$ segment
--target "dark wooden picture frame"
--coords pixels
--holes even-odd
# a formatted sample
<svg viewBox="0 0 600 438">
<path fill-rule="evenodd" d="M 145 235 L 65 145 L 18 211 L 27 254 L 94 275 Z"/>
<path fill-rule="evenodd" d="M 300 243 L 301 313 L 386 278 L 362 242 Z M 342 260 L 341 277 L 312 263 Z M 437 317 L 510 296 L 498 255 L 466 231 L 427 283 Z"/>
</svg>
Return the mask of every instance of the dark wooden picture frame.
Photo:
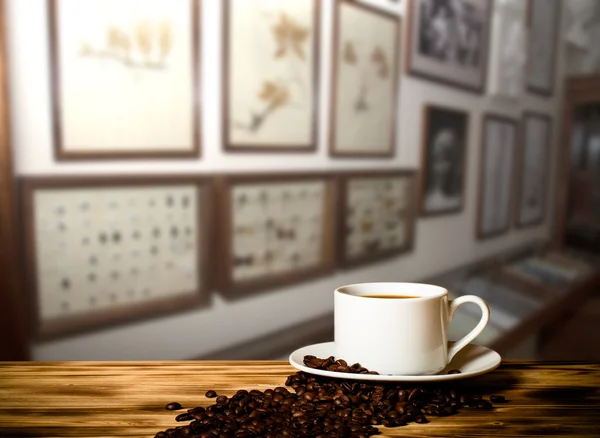
<svg viewBox="0 0 600 438">
<path fill-rule="evenodd" d="M 251 174 L 223 175 L 217 179 L 217 208 L 219 220 L 217 226 L 218 244 L 218 291 L 227 298 L 238 298 L 249 294 L 263 292 L 278 287 L 313 279 L 320 276 L 332 273 L 335 268 L 335 238 L 334 227 L 336 223 L 335 219 L 336 181 L 334 174 L 326 173 L 288 173 L 284 174 Z M 235 233 L 234 226 L 235 219 L 233 189 L 240 186 L 248 187 L 257 186 L 275 186 L 290 183 L 310 183 L 321 182 L 325 185 L 321 210 L 321 240 L 319 245 L 321 253 L 321 260 L 314 266 L 304 267 L 257 276 L 253 278 L 236 281 L 234 275 L 235 256 L 233 247 L 235 243 L 234 237 Z M 275 226 L 275 221 L 271 217 L 265 222 L 271 222 Z"/>
<path fill-rule="evenodd" d="M 339 176 L 338 209 L 337 242 L 338 264 L 346 268 L 373 263 L 410 252 L 414 248 L 416 217 L 416 207 L 418 183 L 416 170 L 400 169 L 398 170 L 365 171 L 342 172 Z M 351 182 L 356 179 L 387 179 L 392 180 L 403 179 L 408 180 L 409 187 L 406 194 L 406 206 L 401 209 L 406 214 L 405 233 L 406 237 L 405 242 L 402 246 L 387 248 L 379 251 L 375 249 L 372 253 L 353 257 L 348 255 L 347 239 L 350 228 L 348 224 L 349 210 L 349 204 L 348 200 Z"/>
<path fill-rule="evenodd" d="M 230 132 L 231 106 L 230 102 L 231 96 L 231 46 L 232 38 L 230 38 L 231 28 L 231 0 L 224 0 L 222 4 L 223 8 L 222 27 L 223 54 L 222 63 L 223 72 L 222 95 L 222 123 L 223 147 L 225 151 L 235 153 L 297 153 L 302 152 L 311 153 L 317 150 L 318 140 L 319 112 L 319 97 L 320 89 L 319 82 L 320 60 L 320 34 L 321 0 L 305 0 L 314 2 L 314 12 L 313 16 L 314 34 L 312 47 L 313 55 L 313 66 L 311 76 L 312 93 L 309 93 L 313 101 L 311 120 L 311 141 L 307 144 L 292 144 L 283 146 L 279 144 L 269 144 L 235 143 L 231 138 Z M 272 110 L 267 109 L 265 113 L 267 114 Z"/>
<path fill-rule="evenodd" d="M 482 94 L 486 88 L 488 64 L 490 40 L 491 38 L 491 21 L 493 5 L 493 0 L 476 0 L 475 3 L 486 1 L 487 5 L 487 17 L 482 22 L 486 24 L 486 28 L 482 31 L 483 35 L 480 49 L 484 52 L 479 54 L 481 66 L 479 73 L 479 83 L 473 84 L 462 82 L 458 79 L 453 79 L 449 77 L 450 73 L 446 71 L 442 68 L 441 61 L 427 61 L 437 65 L 424 68 L 417 68 L 415 58 L 415 48 L 419 46 L 418 40 L 419 38 L 418 32 L 420 23 L 416 22 L 419 17 L 416 3 L 422 0 L 406 0 L 408 3 L 406 10 L 406 15 L 408 23 L 408 29 L 406 47 L 406 67 L 409 74 L 415 77 L 427 80 L 473 93 Z M 461 76 L 460 70 L 455 75 Z"/>
<path fill-rule="evenodd" d="M 552 53 L 550 61 L 551 69 L 544 69 L 550 76 L 550 88 L 544 88 L 531 84 L 529 80 L 529 69 L 532 62 L 539 58 L 540 54 L 533 49 L 531 45 L 534 39 L 532 27 L 534 18 L 534 11 L 533 4 L 534 0 L 527 0 L 527 23 L 529 34 L 529 44 L 524 79 L 526 90 L 530 93 L 545 97 L 551 97 L 554 93 L 556 78 L 556 71 L 557 53 L 559 49 L 560 29 L 560 20 L 562 8 L 561 4 L 561 0 L 556 0 L 556 15 L 553 23 L 547 23 L 554 32 L 554 36 L 550 39 L 553 45 L 552 49 Z M 544 38 L 545 42 L 548 39 Z"/>
<path fill-rule="evenodd" d="M 520 143 L 521 139 L 519 121 L 507 116 L 491 113 L 485 113 L 482 118 L 480 159 L 479 176 L 478 203 L 478 209 L 476 229 L 476 234 L 478 239 L 485 239 L 499 236 L 505 233 L 510 229 L 514 215 L 515 193 L 516 185 L 512 182 L 515 180 L 516 168 L 518 161 L 518 154 L 520 150 Z M 490 122 L 497 122 L 513 126 L 515 135 L 512 154 L 511 167 L 511 173 L 508 177 L 508 209 L 506 219 L 506 226 L 499 229 L 487 232 L 483 229 L 483 219 L 485 202 L 484 195 L 486 184 L 486 164 L 488 152 L 488 141 L 486 128 Z"/>
<path fill-rule="evenodd" d="M 465 200 L 465 185 L 467 169 L 467 157 L 469 145 L 470 114 L 466 111 L 461 109 L 441 106 L 437 105 L 426 104 L 423 109 L 422 118 L 422 134 L 419 207 L 419 214 L 423 217 L 444 215 L 446 214 L 459 213 L 464 208 Z M 457 193 L 460 194 L 460 200 L 457 205 L 451 205 L 447 207 L 431 210 L 427 208 L 426 203 L 429 181 L 430 144 L 433 140 L 432 123 L 432 112 L 437 112 L 439 116 L 445 114 L 446 119 L 450 118 L 455 120 L 446 121 L 444 124 L 448 126 L 453 125 L 456 120 L 462 119 L 463 126 L 457 128 L 463 133 L 459 133 L 459 138 L 451 137 L 454 141 L 453 145 L 459 145 L 454 150 L 461 150 L 454 153 L 460 153 L 459 162 L 460 169 L 450 169 L 450 173 L 454 171 L 454 176 L 446 174 L 445 179 L 451 179 L 450 184 L 457 185 Z M 450 159 L 455 158 L 455 156 L 450 156 Z"/>
<path fill-rule="evenodd" d="M 60 34 L 59 11 L 58 11 L 60 0 L 49 0 L 49 30 L 52 110 L 53 114 L 53 135 L 55 158 L 60 161 L 89 160 L 134 159 L 163 159 L 198 158 L 201 154 L 201 77 L 200 66 L 201 52 L 200 45 L 201 33 L 200 28 L 201 0 L 190 0 L 191 4 L 190 18 L 192 22 L 191 28 L 192 34 L 192 52 L 191 56 L 192 70 L 192 83 L 191 88 L 193 92 L 190 96 L 190 114 L 192 118 L 191 127 L 192 149 L 167 149 L 151 148 L 147 150 L 115 145 L 115 149 L 66 150 L 64 145 L 63 110 L 63 104 L 61 100 L 61 93 L 62 89 L 59 42 Z M 114 29 L 112 39 L 115 44 L 132 44 L 127 34 L 116 35 Z M 95 133 L 90 131 L 89 137 L 93 137 Z M 110 129 L 109 125 L 103 129 Z M 89 106 L 94 106 L 92 101 Z"/>
<path fill-rule="evenodd" d="M 106 176 L 90 177 L 81 176 L 59 177 L 44 176 L 40 177 L 25 177 L 20 180 L 21 206 L 21 216 L 24 223 L 25 261 L 28 296 L 28 306 L 31 317 L 31 330 L 37 340 L 44 340 L 131 322 L 137 320 L 181 312 L 194 308 L 208 306 L 213 301 L 210 293 L 213 283 L 210 250 L 214 247 L 213 218 L 213 194 L 212 181 L 208 178 L 182 175 L 177 177 L 164 176 L 110 177 Z M 195 238 L 197 263 L 194 268 L 198 274 L 196 290 L 186 291 L 171 297 L 162 297 L 94 311 L 87 311 L 67 316 L 42 320 L 39 304 L 40 300 L 40 288 L 38 276 L 38 240 L 36 234 L 36 193 L 46 190 L 119 189 L 148 188 L 154 186 L 158 187 L 183 186 L 192 186 L 197 189 L 196 234 Z M 102 262 L 98 256 L 94 265 L 98 265 Z M 128 239 L 124 235 L 119 241 Z M 184 234 L 182 229 L 178 235 Z"/>
<path fill-rule="evenodd" d="M 17 221 L 17 204 L 15 178 L 15 166 L 13 144 L 11 136 L 11 121 L 12 107 L 10 97 L 9 79 L 10 75 L 9 64 L 7 57 L 8 17 L 6 6 L 7 2 L 0 0 L 0 135 L 0 264 L 2 271 L 0 278 L 0 307 L 2 314 L 0 321 L 0 332 L 3 333 L 0 343 L 0 361 L 25 361 L 30 360 L 31 354 L 30 334 L 28 330 L 28 317 L 22 297 L 24 280 L 22 257 L 22 247 L 20 239 L 21 224 Z"/>
<path fill-rule="evenodd" d="M 361 158 L 390 158 L 395 156 L 396 152 L 397 128 L 397 118 L 399 111 L 399 105 L 398 94 L 400 86 L 400 52 L 402 48 L 400 43 L 401 27 L 401 19 L 396 14 L 351 0 L 334 0 L 334 15 L 332 59 L 332 70 L 330 84 L 330 116 L 329 155 L 334 157 Z M 340 50 L 340 34 L 341 30 L 340 15 L 342 5 L 347 5 L 382 19 L 390 21 L 395 25 L 395 35 L 394 42 L 395 46 L 393 62 L 385 66 L 393 82 L 391 121 L 391 126 L 389 150 L 381 152 L 377 151 L 369 151 L 369 145 L 365 145 L 365 150 L 357 151 L 343 151 L 336 149 L 336 132 L 338 112 L 336 103 L 338 94 L 337 88 L 339 68 L 338 61 Z"/>
<path fill-rule="evenodd" d="M 515 212 L 515 225 L 519 228 L 524 228 L 539 225 L 544 222 L 546 214 L 546 206 L 548 193 L 547 190 L 547 185 L 549 178 L 552 147 L 552 119 L 548 114 L 531 111 L 524 111 L 521 125 L 521 133 L 520 150 L 518 162 L 518 174 L 517 178 L 518 184 Z M 525 178 L 526 154 L 528 145 L 526 136 L 527 134 L 527 122 L 532 118 L 543 121 L 547 126 L 547 135 L 545 148 L 546 156 L 543 163 L 543 173 L 540 184 L 541 188 L 540 192 L 541 196 L 540 203 L 540 209 L 541 213 L 540 217 L 533 220 L 521 221 L 522 197 L 524 190 Z"/>
<path fill-rule="evenodd" d="M 574 186 L 578 179 L 577 174 L 572 181 L 572 171 L 577 168 L 578 163 L 574 160 L 573 153 L 575 146 L 573 136 L 578 124 L 578 113 L 584 106 L 600 103 L 600 75 L 587 75 L 567 79 L 565 84 L 563 109 L 560 114 L 562 120 L 559 147 L 557 153 L 558 162 L 556 179 L 557 183 L 553 213 L 554 224 L 553 245 L 558 248 L 564 247 L 568 240 L 569 234 L 569 209 L 573 202 L 573 192 L 578 189 Z"/>
</svg>

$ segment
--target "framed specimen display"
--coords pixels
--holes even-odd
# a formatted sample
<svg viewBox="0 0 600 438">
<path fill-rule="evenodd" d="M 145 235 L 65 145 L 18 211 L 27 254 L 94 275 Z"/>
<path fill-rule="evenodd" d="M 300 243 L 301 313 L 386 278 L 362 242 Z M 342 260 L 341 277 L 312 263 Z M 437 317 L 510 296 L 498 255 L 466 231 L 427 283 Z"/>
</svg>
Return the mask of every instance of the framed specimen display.
<svg viewBox="0 0 600 438">
<path fill-rule="evenodd" d="M 399 74 L 398 70 L 400 25 L 399 16 L 348 0 L 335 1 L 335 16 L 331 98 L 332 124 L 330 134 L 330 154 L 334 156 L 379 157 L 389 157 L 395 155 Z"/>
<path fill-rule="evenodd" d="M 335 179 L 331 176 L 316 174 L 240 175 L 223 177 L 219 182 L 218 196 L 219 206 L 219 291 L 225 295 L 231 297 L 300 281 L 334 271 L 334 237 L 333 233 L 335 206 Z"/>
<path fill-rule="evenodd" d="M 421 179 L 420 212 L 422 216 L 429 216 L 457 212 L 462 209 L 464 201 L 464 180 L 466 171 L 465 158 L 467 152 L 468 132 L 468 113 L 459 110 L 429 105 L 424 108 L 424 112 Z"/>
<path fill-rule="evenodd" d="M 287 152 L 310 151 L 316 150 L 317 138 L 317 116 L 318 94 L 317 77 L 319 65 L 319 0 L 287 0 L 283 2 L 268 1 L 224 0 L 224 79 L 223 84 L 224 106 L 223 124 L 224 148 L 229 151 Z"/>
<path fill-rule="evenodd" d="M 529 0 L 528 6 L 529 36 L 528 54 L 525 80 L 527 88 L 530 92 L 547 96 L 552 96 L 554 89 L 557 45 L 560 26 L 560 0 Z"/>
<path fill-rule="evenodd" d="M 551 120 L 549 116 L 537 113 L 526 112 L 523 119 L 523 143 L 519 173 L 519 183 L 518 204 L 516 222 L 521 227 L 534 225 L 542 223 L 544 218 L 547 190 L 548 171 L 550 155 L 551 127 Z"/>
<path fill-rule="evenodd" d="M 339 197 L 338 256 L 341 266 L 352 266 L 379 260 L 408 251 L 412 248 L 414 237 L 415 211 L 416 171 L 393 171 L 343 173 L 340 178 L 341 183 Z"/>
<path fill-rule="evenodd" d="M 518 124 L 515 120 L 501 116 L 488 114 L 484 116 L 482 133 L 483 137 L 481 154 L 479 192 L 479 208 L 477 226 L 477 234 L 479 238 L 492 237 L 503 233 L 509 229 L 511 221 L 512 204 L 514 187 L 513 183 L 516 174 L 515 167 L 517 154 L 518 130 Z"/>
<path fill-rule="evenodd" d="M 75 159 L 197 157 L 200 149 L 199 66 L 200 0 L 184 0 L 175 2 L 167 0 L 49 0 L 51 40 L 55 149 L 58 160 Z"/>
<path fill-rule="evenodd" d="M 207 251 L 210 247 L 212 206 L 210 183 L 195 177 L 153 177 L 119 177 L 25 178 L 22 182 L 23 216 L 26 220 L 25 233 L 29 288 L 32 292 L 31 309 L 35 316 L 37 337 L 45 338 L 189 308 L 210 302 L 208 293 L 210 284 Z"/>
<path fill-rule="evenodd" d="M 492 4 L 492 0 L 455 0 L 451 1 L 431 0 L 409 0 L 408 14 L 410 25 L 408 40 L 408 70 L 410 74 L 479 93 L 483 92 L 485 86 Z"/>
</svg>

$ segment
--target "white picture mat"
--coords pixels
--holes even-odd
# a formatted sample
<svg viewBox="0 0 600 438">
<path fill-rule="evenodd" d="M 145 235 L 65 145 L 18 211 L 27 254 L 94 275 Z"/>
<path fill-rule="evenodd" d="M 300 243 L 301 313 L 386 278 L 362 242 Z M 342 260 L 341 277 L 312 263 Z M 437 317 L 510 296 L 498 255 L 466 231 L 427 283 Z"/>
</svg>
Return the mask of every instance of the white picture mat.
<svg viewBox="0 0 600 438">
<path fill-rule="evenodd" d="M 531 9 L 530 14 L 531 19 L 529 35 L 529 41 L 528 60 L 526 72 L 526 82 L 527 86 L 543 92 L 552 92 L 554 85 L 554 77 L 557 40 L 558 22 L 557 17 L 559 13 L 560 4 L 560 0 L 529 0 Z"/>
<path fill-rule="evenodd" d="M 193 103 L 195 99 L 193 53 L 193 39 L 200 37 L 193 33 L 192 0 L 57 0 L 58 39 L 57 44 L 59 65 L 61 126 L 64 151 L 71 152 L 99 151 L 104 152 L 135 151 L 192 151 L 194 146 L 194 118 Z M 145 61 L 136 44 L 136 26 L 145 19 L 153 26 L 166 21 L 172 24 L 172 46 L 163 69 L 133 68 L 111 58 L 94 56 L 81 56 L 82 45 L 86 44 L 95 51 L 106 50 L 108 26 L 115 26 L 131 38 L 131 60 L 136 63 Z M 153 52 L 152 57 L 160 56 Z"/>
<path fill-rule="evenodd" d="M 489 33 L 488 29 L 483 30 L 483 37 L 480 43 L 481 49 L 481 57 L 478 68 L 468 68 L 434 59 L 419 53 L 419 30 L 421 3 L 433 4 L 436 0 L 412 0 L 412 13 L 410 18 L 412 22 L 410 39 L 409 43 L 411 52 L 411 70 L 418 74 L 422 74 L 426 76 L 435 78 L 468 88 L 477 89 L 483 86 L 485 78 L 487 63 L 487 57 Z M 460 0 L 462 1 L 478 12 L 479 19 L 489 26 L 490 1 L 484 0 Z"/>
<path fill-rule="evenodd" d="M 524 79 L 527 56 L 527 34 L 526 27 L 527 1 L 519 0 L 495 0 L 492 24 L 492 32 L 490 41 L 489 80 L 488 86 L 490 94 L 504 98 L 517 99 L 522 95 L 524 87 Z"/>
<path fill-rule="evenodd" d="M 408 176 L 375 178 L 369 177 L 350 179 L 348 183 L 347 198 L 346 225 L 352 232 L 346 236 L 346 257 L 350 259 L 371 255 L 375 255 L 379 252 L 402 248 L 406 246 L 410 237 L 408 228 L 411 211 L 411 193 L 413 178 Z M 378 241 L 377 253 L 370 253 L 365 247 L 365 243 Z M 372 225 L 369 229 L 362 230 L 362 225 Z M 391 229 L 389 225 L 395 225 Z"/>
<path fill-rule="evenodd" d="M 511 214 L 511 197 L 513 188 L 515 155 L 517 138 L 517 129 L 515 125 L 509 122 L 491 119 L 484 124 L 485 134 L 484 145 L 485 149 L 484 154 L 485 160 L 483 164 L 483 192 L 481 218 L 481 233 L 488 234 L 501 231 L 509 227 Z"/>
<path fill-rule="evenodd" d="M 399 24 L 397 20 L 374 13 L 346 2 L 339 2 L 338 47 L 337 59 L 335 60 L 337 73 L 334 79 L 335 93 L 335 139 L 333 147 L 335 152 L 390 153 L 395 146 L 394 139 L 395 111 L 398 97 L 396 93 L 398 77 L 396 62 L 399 53 L 398 28 Z M 379 47 L 384 54 L 388 67 L 387 78 L 377 76 L 378 68 L 371 60 L 372 52 Z M 356 111 L 355 107 L 362 85 L 366 84 L 368 91 L 366 102 L 369 108 L 367 111 Z M 350 43 L 354 46 L 357 62 L 354 66 L 344 62 L 346 43 Z"/>
<path fill-rule="evenodd" d="M 151 301 L 158 299 L 197 293 L 201 279 L 198 270 L 198 215 L 203 207 L 198 204 L 198 188 L 193 185 L 173 186 L 101 188 L 59 188 L 37 189 L 34 194 L 34 236 L 36 244 L 37 285 L 39 313 L 42 321 L 50 319 Z M 64 287 L 64 280 L 68 281 L 68 287 Z"/>
<path fill-rule="evenodd" d="M 316 0 L 288 0 L 284 2 L 271 0 L 225 0 L 229 2 L 228 8 L 230 17 L 228 59 L 230 82 L 227 94 L 229 113 L 226 121 L 230 143 L 236 146 L 296 147 L 304 145 L 309 146 L 313 143 L 315 96 L 315 88 L 314 75 L 316 55 L 314 48 L 317 28 L 315 28 L 315 9 L 317 4 Z M 278 59 L 274 58 L 279 46 L 273 34 L 273 27 L 279 24 L 282 13 L 296 24 L 309 30 L 308 38 L 300 45 L 305 56 L 303 61 L 297 56 L 291 47 L 287 46 L 286 55 Z M 290 94 L 289 103 L 269 113 L 260 128 L 254 132 L 235 127 L 240 124 L 246 126 L 250 123 L 252 113 L 260 114 L 266 111 L 268 104 L 258 98 L 265 81 L 274 81 L 279 84 L 286 86 Z"/>
<path fill-rule="evenodd" d="M 233 188 L 231 200 L 232 216 L 232 248 L 234 263 L 232 274 L 234 281 L 244 281 L 317 266 L 323 262 L 324 255 L 323 250 L 324 213 L 327 185 L 325 181 L 287 182 L 279 181 L 275 183 L 236 184 Z M 279 240 L 276 234 L 279 229 L 289 232 L 293 229 L 294 235 L 293 239 Z M 253 257 L 253 264 L 235 266 L 236 257 Z M 267 253 L 272 253 L 273 259 L 267 262 Z M 299 255 L 297 262 L 291 261 L 295 253 Z M 266 225 L 270 220 L 274 225 L 270 228 Z M 245 199 L 244 203 L 239 202 L 241 197 Z"/>
<path fill-rule="evenodd" d="M 534 116 L 525 117 L 523 125 L 524 133 L 523 156 L 520 194 L 518 219 L 520 224 L 528 224 L 542 219 L 544 214 L 546 191 L 546 177 L 547 173 L 550 135 L 550 123 L 546 119 Z"/>
</svg>

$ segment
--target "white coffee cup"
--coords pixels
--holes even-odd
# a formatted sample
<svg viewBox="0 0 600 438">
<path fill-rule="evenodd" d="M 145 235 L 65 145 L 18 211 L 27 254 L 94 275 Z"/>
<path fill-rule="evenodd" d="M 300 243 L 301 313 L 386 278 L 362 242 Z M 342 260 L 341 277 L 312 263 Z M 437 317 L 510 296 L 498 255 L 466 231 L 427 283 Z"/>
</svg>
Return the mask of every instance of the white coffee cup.
<svg viewBox="0 0 600 438">
<path fill-rule="evenodd" d="M 335 358 L 346 360 L 349 364 L 358 363 L 370 370 L 383 374 L 406 375 L 418 375 L 435 374 L 445 368 L 456 354 L 482 332 L 488 323 L 490 314 L 488 305 L 479 297 L 468 295 L 449 301 L 447 289 L 433 285 L 409 283 L 363 283 L 339 287 L 334 293 L 335 337 Z M 471 332 L 448 348 L 448 327 L 457 308 L 467 302 L 476 304 L 481 308 L 482 314 L 481 320 Z"/>
</svg>

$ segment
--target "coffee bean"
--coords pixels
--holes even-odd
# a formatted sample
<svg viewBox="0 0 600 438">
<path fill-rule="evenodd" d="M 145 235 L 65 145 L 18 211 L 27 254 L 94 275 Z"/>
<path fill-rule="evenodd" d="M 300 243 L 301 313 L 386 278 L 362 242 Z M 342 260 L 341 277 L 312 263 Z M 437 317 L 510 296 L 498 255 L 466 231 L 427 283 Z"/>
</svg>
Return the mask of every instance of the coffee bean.
<svg viewBox="0 0 600 438">
<path fill-rule="evenodd" d="M 461 371 L 457 369 L 452 369 L 446 374 L 461 374 Z"/>
<path fill-rule="evenodd" d="M 340 372 L 358 374 L 363 374 L 378 375 L 379 373 L 375 371 L 371 371 L 363 367 L 358 363 L 353 364 L 352 366 L 348 366 L 347 362 L 342 359 L 335 360 L 335 356 L 331 356 L 326 359 L 322 359 L 311 355 L 306 355 L 303 359 L 303 364 L 310 368 L 336 372 Z"/>
<path fill-rule="evenodd" d="M 490 394 L 490 401 L 494 403 L 503 403 L 506 401 L 505 396 L 492 394 L 491 396 Z"/>
<path fill-rule="evenodd" d="M 168 403 L 165 407 L 166 410 L 178 410 L 182 409 L 182 407 L 179 403 L 175 402 Z"/>
<path fill-rule="evenodd" d="M 177 422 L 189 421 L 193 419 L 194 417 L 188 413 L 184 413 L 177 416 L 176 419 Z"/>
<path fill-rule="evenodd" d="M 412 422 L 427 423 L 427 416 L 447 416 L 457 414 L 462 407 L 469 406 L 481 409 L 491 409 L 492 404 L 477 394 L 460 394 L 456 388 L 421 386 L 402 384 L 362 382 L 327 378 L 298 372 L 287 377 L 284 386 L 263 390 L 240 390 L 230 397 L 219 395 L 213 390 L 205 392 L 207 397 L 216 399 L 214 404 L 207 407 L 197 407 L 177 416 L 177 422 L 191 421 L 189 425 L 184 425 L 158 433 L 155 437 L 226 438 L 259 437 L 366 437 L 381 433 L 375 426 L 398 427 Z M 307 355 L 305 362 L 316 366 L 365 374 L 371 372 L 359 364 L 347 366 L 347 362 L 331 357 L 323 359 Z M 505 399 L 490 396 L 491 401 Z"/>
</svg>

